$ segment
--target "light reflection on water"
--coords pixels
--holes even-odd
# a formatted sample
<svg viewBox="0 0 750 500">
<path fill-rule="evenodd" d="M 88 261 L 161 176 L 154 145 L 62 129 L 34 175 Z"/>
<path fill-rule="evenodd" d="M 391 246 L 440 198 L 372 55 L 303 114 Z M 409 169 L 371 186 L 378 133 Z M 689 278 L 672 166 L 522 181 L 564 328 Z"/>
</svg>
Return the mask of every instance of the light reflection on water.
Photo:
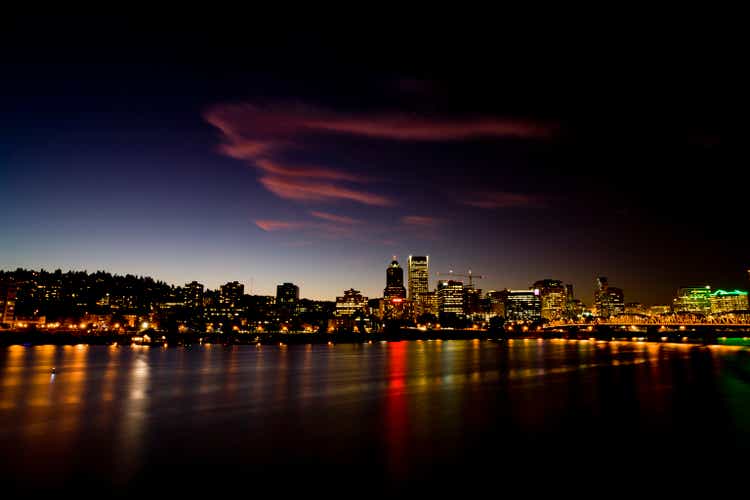
<svg viewBox="0 0 750 500">
<path fill-rule="evenodd" d="M 311 474 L 333 470 L 366 470 L 374 484 L 429 482 L 444 478 L 447 471 L 519 466 L 542 456 L 570 458 L 556 463 L 597 465 L 589 457 L 627 452 L 635 441 L 658 441 L 663 459 L 676 458 L 687 449 L 714 453 L 747 448 L 750 441 L 750 401 L 748 352 L 730 348 L 624 342 L 562 341 L 497 342 L 480 340 L 283 346 L 195 346 L 184 348 L 65 346 L 11 347 L 0 349 L 0 478 L 27 478 L 39 486 L 95 480 L 103 486 L 134 487 L 166 472 L 194 467 L 214 472 L 221 466 L 268 472 L 287 466 Z M 657 459 L 641 454 L 639 464 Z"/>
</svg>

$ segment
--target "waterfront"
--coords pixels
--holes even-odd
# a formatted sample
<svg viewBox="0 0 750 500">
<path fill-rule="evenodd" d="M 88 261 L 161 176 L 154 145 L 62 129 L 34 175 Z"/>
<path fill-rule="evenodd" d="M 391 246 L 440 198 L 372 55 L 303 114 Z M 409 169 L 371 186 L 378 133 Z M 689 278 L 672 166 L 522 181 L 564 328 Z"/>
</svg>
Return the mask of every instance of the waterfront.
<svg viewBox="0 0 750 500">
<path fill-rule="evenodd" d="M 113 489 L 127 494 L 157 485 L 171 491 L 223 488 L 238 482 L 283 478 L 279 491 L 309 491 L 337 484 L 361 483 L 366 490 L 413 488 L 438 492 L 449 487 L 490 487 L 500 479 L 523 473 L 539 474 L 640 473 L 661 475 L 667 472 L 699 473 L 690 482 L 713 478 L 715 468 L 731 471 L 736 453 L 750 450 L 750 355 L 741 347 L 560 340 L 454 340 L 385 342 L 327 345 L 253 346 L 207 345 L 175 348 L 96 346 L 12 346 L 0 349 L 0 478 L 19 494 L 64 486 L 102 493 Z"/>
</svg>

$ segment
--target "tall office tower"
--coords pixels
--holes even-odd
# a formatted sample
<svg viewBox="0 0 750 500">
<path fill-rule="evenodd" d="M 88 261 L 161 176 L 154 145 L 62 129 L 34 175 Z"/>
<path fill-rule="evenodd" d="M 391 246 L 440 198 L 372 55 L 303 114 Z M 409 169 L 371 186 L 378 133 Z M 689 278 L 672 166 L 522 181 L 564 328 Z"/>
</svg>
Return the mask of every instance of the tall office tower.
<svg viewBox="0 0 750 500">
<path fill-rule="evenodd" d="M 239 283 L 237 280 L 233 282 L 229 282 L 220 287 L 220 291 L 219 302 L 222 308 L 229 308 L 231 309 L 239 307 L 241 298 L 244 294 L 244 285 Z"/>
<path fill-rule="evenodd" d="M 702 286 L 694 286 L 682 287 L 678 289 L 675 299 L 673 301 L 673 311 L 679 313 L 690 313 L 707 314 L 711 312 L 711 288 L 707 285 Z"/>
<path fill-rule="evenodd" d="M 531 290 L 508 290 L 505 300 L 505 305 L 506 319 L 510 321 L 535 321 L 540 319 L 542 306 L 539 289 Z"/>
<path fill-rule="evenodd" d="M 471 287 L 468 285 L 464 285 L 464 310 L 465 314 L 473 314 L 481 312 L 481 296 L 482 290 Z"/>
<path fill-rule="evenodd" d="M 606 277 L 599 277 L 597 280 L 597 289 L 594 295 L 594 300 L 598 316 L 603 317 L 608 317 L 625 313 L 624 293 L 622 289 L 609 286 L 608 281 Z"/>
<path fill-rule="evenodd" d="M 384 290 L 384 298 L 386 301 L 395 299 L 399 299 L 403 300 L 406 296 L 406 290 L 403 284 L 403 270 L 399 265 L 395 258 L 388 267 L 386 271 L 386 287 Z"/>
<path fill-rule="evenodd" d="M 566 284 L 566 302 L 565 315 L 568 319 L 574 316 L 574 301 L 575 299 L 573 289 L 573 284 Z"/>
<path fill-rule="evenodd" d="M 440 314 L 446 313 L 463 314 L 464 310 L 464 287 L 462 281 L 446 280 L 440 280 L 438 284 L 437 290 L 438 310 Z"/>
<path fill-rule="evenodd" d="M 186 284 L 183 291 L 184 295 L 184 301 L 185 305 L 188 309 L 199 310 L 203 308 L 204 294 L 204 286 L 196 281 Z"/>
<path fill-rule="evenodd" d="M 541 317 L 548 320 L 558 320 L 563 317 L 567 303 L 567 290 L 562 281 L 550 279 L 544 279 L 534 283 L 533 288 L 540 290 L 541 306 Z"/>
<path fill-rule="evenodd" d="M 17 284 L 12 279 L 5 280 L 0 280 L 0 323 L 12 323 L 15 317 L 15 307 L 17 292 Z"/>
<path fill-rule="evenodd" d="M 420 302 L 420 295 L 429 292 L 429 275 L 428 256 L 409 256 L 408 263 L 408 298 L 414 302 Z"/>
<path fill-rule="evenodd" d="M 295 315 L 297 311 L 299 300 L 299 287 L 291 283 L 285 283 L 277 285 L 276 304 L 282 313 L 289 315 Z"/>
<path fill-rule="evenodd" d="M 510 291 L 506 289 L 498 291 L 494 290 L 487 291 L 487 297 L 489 300 L 489 304 L 490 314 L 505 317 L 506 313 L 506 303 L 507 297 Z"/>
</svg>

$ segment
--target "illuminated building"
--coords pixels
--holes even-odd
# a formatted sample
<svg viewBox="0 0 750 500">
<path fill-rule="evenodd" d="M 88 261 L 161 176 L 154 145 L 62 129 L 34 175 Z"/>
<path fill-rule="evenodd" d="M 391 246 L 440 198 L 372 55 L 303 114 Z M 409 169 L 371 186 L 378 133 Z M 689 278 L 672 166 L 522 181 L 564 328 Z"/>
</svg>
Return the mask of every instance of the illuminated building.
<svg viewBox="0 0 750 500">
<path fill-rule="evenodd" d="M 441 314 L 449 313 L 456 314 L 464 314 L 464 290 L 463 283 L 459 281 L 449 280 L 442 280 L 438 282 L 437 291 L 438 312 Z"/>
<path fill-rule="evenodd" d="M 438 297 L 435 291 L 429 292 L 430 291 L 421 294 L 421 301 L 419 304 L 419 310 L 418 308 L 420 314 L 431 314 L 436 315 L 439 313 L 438 302 Z"/>
<path fill-rule="evenodd" d="M 508 290 L 505 301 L 506 317 L 507 321 L 536 321 L 541 319 L 541 294 L 539 289 L 531 290 Z"/>
<path fill-rule="evenodd" d="M 590 315 L 585 304 L 579 299 L 572 299 L 569 303 L 569 314 L 570 318 L 575 319 L 579 319 L 588 313 Z"/>
<path fill-rule="evenodd" d="M 244 285 L 239 283 L 237 280 L 233 282 L 229 282 L 224 285 L 220 286 L 219 304 L 223 307 L 233 309 L 239 307 L 241 299 L 244 294 Z"/>
<path fill-rule="evenodd" d="M 710 295 L 711 312 L 715 314 L 725 313 L 737 311 L 748 311 L 748 292 L 737 290 L 729 291 L 721 290 L 717 290 Z"/>
<path fill-rule="evenodd" d="M 386 302 L 391 301 L 394 299 L 406 299 L 406 290 L 403 284 L 403 270 L 399 265 L 395 258 L 388 267 L 386 271 L 386 287 L 383 295 Z"/>
<path fill-rule="evenodd" d="M 481 312 L 481 289 L 476 289 L 468 285 L 464 285 L 464 313 L 469 314 L 475 314 Z"/>
<path fill-rule="evenodd" d="M 362 296 L 360 292 L 354 288 L 344 291 L 344 296 L 336 296 L 336 304 L 334 314 L 337 317 L 350 317 L 360 313 L 366 313 L 368 306 L 368 297 Z"/>
<path fill-rule="evenodd" d="M 607 277 L 599 277 L 597 280 L 598 287 L 594 295 L 594 299 L 597 315 L 601 317 L 609 317 L 625 313 L 624 297 L 624 293 L 622 289 L 609 286 Z"/>
<path fill-rule="evenodd" d="M 552 321 L 561 319 L 563 317 L 567 303 L 567 290 L 562 281 L 550 279 L 544 279 L 534 283 L 532 288 L 540 290 L 541 308 L 541 314 L 542 318 Z"/>
<path fill-rule="evenodd" d="M 299 300 L 299 287 L 291 283 L 285 283 L 277 285 L 276 304 L 284 316 L 294 316 L 297 312 Z"/>
<path fill-rule="evenodd" d="M 489 309 L 490 314 L 503 317 L 505 316 L 505 305 L 507 297 L 509 291 L 505 290 L 499 291 L 491 290 L 487 292 L 487 297 L 489 301 Z"/>
<path fill-rule="evenodd" d="M 420 295 L 429 292 L 429 273 L 428 256 L 410 256 L 408 260 L 408 296 L 410 300 L 417 302 Z"/>
<path fill-rule="evenodd" d="M 429 256 L 410 256 L 408 260 L 408 296 L 414 307 L 415 313 L 420 314 L 428 312 L 430 308 L 427 302 L 430 300 L 427 294 L 429 294 Z"/>
<path fill-rule="evenodd" d="M 688 313 L 707 314 L 711 312 L 711 291 L 710 286 L 700 286 L 682 287 L 678 289 L 676 296 L 673 302 L 673 310 L 677 313 Z"/>
<path fill-rule="evenodd" d="M 15 307 L 17 292 L 17 286 L 15 282 L 11 280 L 0 281 L 0 323 L 12 323 L 15 317 Z"/>
<path fill-rule="evenodd" d="M 228 328 L 231 323 L 236 323 L 241 321 L 240 314 L 244 312 L 242 305 L 244 292 L 244 286 L 238 282 L 234 281 L 221 286 L 217 294 L 216 291 L 204 293 L 204 297 L 205 313 L 206 319 L 218 324 L 224 329 Z"/>
<path fill-rule="evenodd" d="M 625 304 L 625 314 L 639 314 L 646 315 L 647 313 L 646 307 L 642 304 L 638 302 L 632 302 Z"/>
<path fill-rule="evenodd" d="M 656 316 L 660 315 L 669 314 L 671 313 L 671 307 L 667 305 L 655 305 L 648 308 L 648 315 L 652 316 Z"/>
<path fill-rule="evenodd" d="M 184 304 L 188 309 L 199 310 L 203 308 L 204 292 L 204 286 L 196 281 L 186 284 L 184 288 Z"/>
</svg>

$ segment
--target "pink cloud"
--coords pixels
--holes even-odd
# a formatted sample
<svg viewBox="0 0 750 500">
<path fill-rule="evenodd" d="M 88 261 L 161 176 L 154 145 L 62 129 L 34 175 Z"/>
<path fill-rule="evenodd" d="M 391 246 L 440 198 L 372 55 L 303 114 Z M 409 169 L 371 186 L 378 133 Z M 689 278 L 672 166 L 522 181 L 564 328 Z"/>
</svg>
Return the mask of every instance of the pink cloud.
<svg viewBox="0 0 750 500">
<path fill-rule="evenodd" d="M 205 112 L 205 119 L 222 133 L 223 142 L 219 149 L 225 155 L 249 162 L 263 174 L 259 180 L 268 190 L 283 198 L 300 201 L 335 201 L 342 200 L 377 206 L 394 205 L 393 199 L 356 189 L 346 184 L 366 183 L 368 179 L 353 173 L 327 167 L 290 165 L 280 161 L 279 156 L 290 148 L 300 147 L 309 134 L 344 134 L 354 136 L 403 141 L 456 141 L 487 137 L 545 138 L 557 133 L 555 124 L 494 117 L 469 117 L 458 119 L 418 116 L 401 113 L 385 113 L 370 115 L 341 113 L 298 103 L 293 105 L 285 104 L 263 107 L 246 103 L 217 105 Z"/>
<path fill-rule="evenodd" d="M 401 222 L 407 225 L 413 226 L 426 227 L 437 227 L 439 220 L 432 217 L 410 215 L 412 216 L 405 216 L 401 218 Z"/>
<path fill-rule="evenodd" d="M 359 223 L 360 221 L 350 217 L 333 214 L 317 211 L 311 211 L 310 214 L 315 217 L 328 221 L 336 223 L 341 224 L 351 225 Z"/>
<path fill-rule="evenodd" d="M 554 127 L 529 121 L 491 118 L 456 119 L 425 118 L 402 114 L 391 114 L 378 116 L 362 117 L 331 116 L 324 119 L 306 121 L 304 126 L 316 130 L 323 130 L 384 139 L 414 141 L 454 141 L 485 137 L 543 138 L 554 134 Z"/>
<path fill-rule="evenodd" d="M 542 207 L 546 204 L 544 198 L 540 196 L 519 193 L 501 192 L 480 194 L 474 199 L 465 201 L 465 204 L 481 208 L 492 209 L 500 208 L 533 207 Z"/>
<path fill-rule="evenodd" d="M 375 206 L 385 206 L 394 205 L 393 201 L 386 197 L 346 187 L 330 182 L 311 182 L 290 177 L 272 176 L 265 176 L 260 178 L 260 182 L 265 188 L 282 198 L 300 201 L 324 201 L 347 200 Z"/>
<path fill-rule="evenodd" d="M 302 228 L 303 224 L 298 222 L 294 222 L 274 220 L 256 220 L 255 223 L 257 226 L 265 231 L 271 232 L 273 231 L 292 230 Z"/>
<path fill-rule="evenodd" d="M 344 172 L 339 170 L 322 167 L 310 166 L 285 166 L 266 159 L 255 160 L 255 165 L 265 173 L 282 176 L 322 179 L 357 182 L 365 182 L 364 178 L 351 173 Z"/>
</svg>

